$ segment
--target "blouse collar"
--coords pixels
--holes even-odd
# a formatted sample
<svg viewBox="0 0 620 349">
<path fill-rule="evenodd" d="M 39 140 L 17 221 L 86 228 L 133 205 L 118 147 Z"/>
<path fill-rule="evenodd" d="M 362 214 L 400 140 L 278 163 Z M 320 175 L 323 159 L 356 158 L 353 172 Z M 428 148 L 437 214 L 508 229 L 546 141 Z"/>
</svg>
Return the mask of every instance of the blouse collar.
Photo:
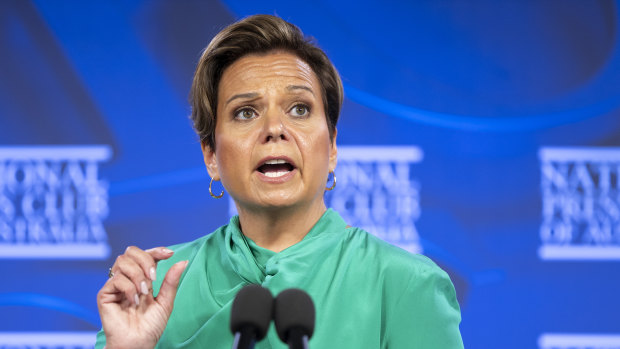
<svg viewBox="0 0 620 349">
<path fill-rule="evenodd" d="M 273 268 L 282 260 L 287 260 L 294 257 L 303 257 L 307 261 L 313 255 L 317 255 L 312 252 L 324 244 L 321 241 L 333 234 L 341 232 L 346 228 L 346 224 L 337 212 L 330 208 L 321 217 L 301 241 L 278 253 L 259 246 L 254 241 L 243 234 L 240 229 L 239 216 L 232 216 L 225 232 L 227 244 L 227 253 L 236 272 L 250 283 L 262 283 L 267 276 L 278 272 L 281 268 Z"/>
</svg>

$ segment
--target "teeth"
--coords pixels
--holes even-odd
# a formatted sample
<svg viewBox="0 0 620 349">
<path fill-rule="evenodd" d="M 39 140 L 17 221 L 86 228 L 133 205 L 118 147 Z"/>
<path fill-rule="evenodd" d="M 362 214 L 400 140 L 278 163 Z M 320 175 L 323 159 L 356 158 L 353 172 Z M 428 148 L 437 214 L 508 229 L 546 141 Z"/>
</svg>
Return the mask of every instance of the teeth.
<svg viewBox="0 0 620 349">
<path fill-rule="evenodd" d="M 274 160 L 269 160 L 264 163 L 265 164 L 269 165 L 282 164 L 286 163 L 286 161 L 282 159 L 272 159 Z"/>
<path fill-rule="evenodd" d="M 290 172 L 291 171 L 278 171 L 274 172 L 265 172 L 264 174 L 265 176 L 273 178 L 282 176 Z"/>
</svg>

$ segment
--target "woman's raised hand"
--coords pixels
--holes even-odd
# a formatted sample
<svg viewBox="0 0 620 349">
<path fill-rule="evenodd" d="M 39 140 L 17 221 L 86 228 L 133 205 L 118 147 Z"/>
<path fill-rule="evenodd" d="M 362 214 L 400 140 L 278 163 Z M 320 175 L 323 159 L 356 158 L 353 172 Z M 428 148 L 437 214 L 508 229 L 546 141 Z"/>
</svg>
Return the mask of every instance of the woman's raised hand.
<svg viewBox="0 0 620 349">
<path fill-rule="evenodd" d="M 174 252 L 166 248 L 160 247 L 145 251 L 133 246 L 129 246 L 123 255 L 118 256 L 111 270 L 112 275 L 99 292 L 97 298 L 98 308 L 106 338 L 106 348 L 153 348 L 161 336 L 164 330 L 173 307 L 174 300 L 181 275 L 187 265 L 187 261 L 178 262 L 171 267 L 166 274 L 157 297 L 153 297 L 152 284 L 156 277 L 156 262 L 170 258 Z"/>
</svg>

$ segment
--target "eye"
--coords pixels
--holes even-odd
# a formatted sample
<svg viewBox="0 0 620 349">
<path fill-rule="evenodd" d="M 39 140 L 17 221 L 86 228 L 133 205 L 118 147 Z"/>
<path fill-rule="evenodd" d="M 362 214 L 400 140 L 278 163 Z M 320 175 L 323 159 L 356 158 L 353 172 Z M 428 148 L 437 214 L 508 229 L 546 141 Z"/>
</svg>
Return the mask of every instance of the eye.
<svg viewBox="0 0 620 349">
<path fill-rule="evenodd" d="M 234 115 L 236 119 L 246 120 L 249 119 L 256 117 L 256 112 L 251 108 L 246 107 L 241 109 L 237 110 Z"/>
<path fill-rule="evenodd" d="M 290 112 L 295 116 L 300 117 L 308 116 L 310 109 L 307 105 L 303 104 L 298 104 L 294 106 L 293 107 Z"/>
</svg>

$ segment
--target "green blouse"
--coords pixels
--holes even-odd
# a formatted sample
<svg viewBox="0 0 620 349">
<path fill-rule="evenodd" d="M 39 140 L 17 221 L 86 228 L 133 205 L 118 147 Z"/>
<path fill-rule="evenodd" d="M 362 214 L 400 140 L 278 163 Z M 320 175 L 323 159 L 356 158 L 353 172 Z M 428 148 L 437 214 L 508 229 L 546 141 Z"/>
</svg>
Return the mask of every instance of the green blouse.
<svg viewBox="0 0 620 349">
<path fill-rule="evenodd" d="M 177 261 L 190 260 L 180 281 L 174 307 L 166 328 L 158 344 L 157 348 L 231 348 L 233 341 L 229 328 L 230 307 L 236 294 L 243 286 L 252 283 L 259 284 L 270 289 L 274 297 L 282 290 L 293 287 L 305 290 L 313 299 L 316 310 L 315 332 L 309 343 L 311 348 L 319 349 L 326 348 L 463 348 L 459 327 L 460 311 L 453 286 L 448 275 L 429 259 L 421 255 L 414 255 L 387 243 L 361 229 L 347 226 L 338 213 L 329 208 L 302 241 L 278 253 L 260 247 L 241 233 L 237 216 L 211 234 L 190 242 L 171 247 L 176 253 L 169 259 L 158 263 L 154 292 L 157 293 L 166 272 Z M 268 335 L 256 345 L 256 349 L 289 348 L 278 337 L 272 322 Z M 105 334 L 100 330 L 95 348 L 104 348 Z"/>
</svg>

